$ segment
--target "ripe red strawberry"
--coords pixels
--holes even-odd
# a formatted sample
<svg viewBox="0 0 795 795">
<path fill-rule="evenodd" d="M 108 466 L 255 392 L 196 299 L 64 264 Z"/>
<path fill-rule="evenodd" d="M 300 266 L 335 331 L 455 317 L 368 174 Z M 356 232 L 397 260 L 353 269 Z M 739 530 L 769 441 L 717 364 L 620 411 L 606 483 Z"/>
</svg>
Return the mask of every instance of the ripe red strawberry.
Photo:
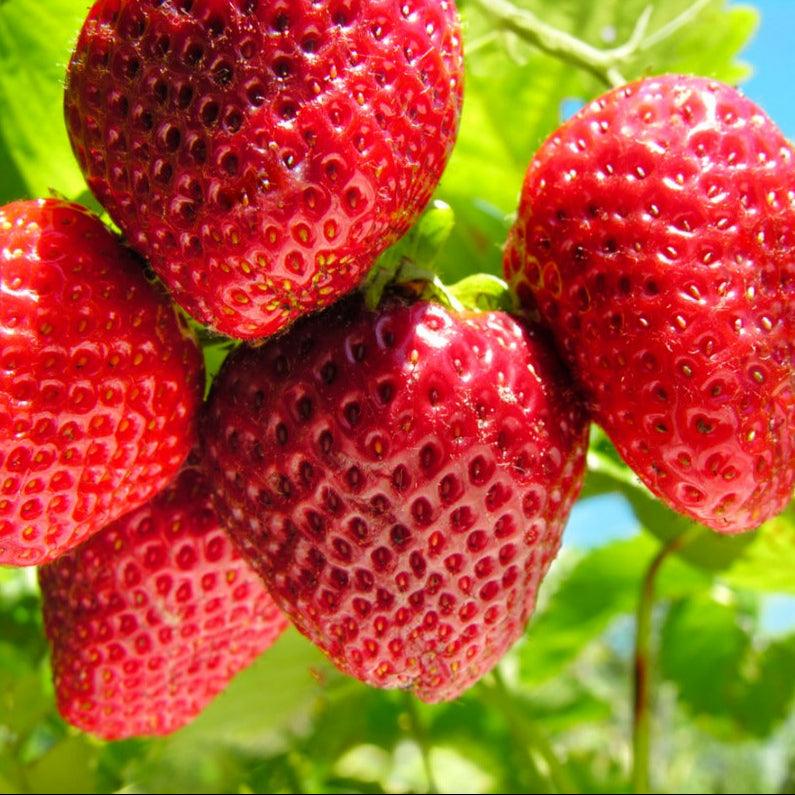
<svg viewBox="0 0 795 795">
<path fill-rule="evenodd" d="M 144 506 L 112 524 L 80 547 L 40 570 L 46 633 L 52 646 L 54 680 L 59 710 L 67 722 L 111 741 L 134 736 L 169 734 L 191 720 L 227 685 L 231 678 L 274 642 L 287 624 L 257 577 L 234 549 L 212 510 L 209 485 L 197 468 L 186 467 L 171 486 Z"/>
<path fill-rule="evenodd" d="M 0 550 L 0 564 L 33 565 L 53 559 L 163 489 L 180 468 L 195 441 L 195 417 L 201 398 L 203 368 L 200 351 L 166 298 L 147 281 L 135 259 L 100 222 L 83 208 L 57 200 L 14 203 L 0 208 Z"/>
<path fill-rule="evenodd" d="M 179 303 L 201 321 L 228 335 L 248 339 L 270 335 L 303 314 L 332 302 L 355 287 L 380 253 L 410 228 L 435 188 L 454 143 L 461 106 L 463 71 L 459 26 L 453 0 L 334 0 L 325 4 L 303 0 L 98 0 L 91 9 L 68 70 L 65 104 L 67 124 L 75 153 L 92 189 L 135 248 L 148 257 Z"/>
<path fill-rule="evenodd" d="M 537 589 L 559 547 L 562 528 L 583 480 L 586 421 L 572 390 L 543 339 L 500 312 L 455 315 L 435 304 L 393 305 L 373 314 L 357 298 L 303 322 L 262 348 L 235 352 L 217 380 L 202 430 L 222 517 L 284 611 L 346 672 L 378 687 L 409 687 L 427 702 L 453 698 L 492 668 L 521 632 L 534 607 Z"/>
<path fill-rule="evenodd" d="M 560 348 L 587 393 L 595 415 L 629 465 L 655 493 L 674 508 L 719 531 L 734 534 L 754 527 L 782 510 L 792 496 L 795 479 L 795 435 L 793 290 L 795 253 L 795 166 L 792 147 L 762 110 L 732 88 L 703 78 L 671 75 L 646 79 L 606 94 L 562 126 L 541 148 L 528 169 L 517 221 L 508 241 L 504 267 L 525 306 L 551 325 Z"/>
</svg>

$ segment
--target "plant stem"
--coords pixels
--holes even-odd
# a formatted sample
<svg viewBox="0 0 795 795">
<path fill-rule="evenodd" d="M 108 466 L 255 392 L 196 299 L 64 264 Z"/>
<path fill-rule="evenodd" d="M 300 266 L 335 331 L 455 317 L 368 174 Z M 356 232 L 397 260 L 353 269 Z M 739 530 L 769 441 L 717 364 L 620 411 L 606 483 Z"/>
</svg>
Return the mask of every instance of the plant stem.
<svg viewBox="0 0 795 795">
<path fill-rule="evenodd" d="M 473 53 L 485 48 L 495 42 L 499 37 L 499 31 L 494 30 L 476 39 L 467 46 L 467 56 L 471 57 Z"/>
<path fill-rule="evenodd" d="M 660 570 L 667 559 L 692 543 L 704 531 L 701 525 L 693 525 L 663 545 L 649 565 L 643 580 L 637 611 L 637 621 L 634 657 L 634 675 L 633 742 L 633 760 L 632 783 L 634 793 L 650 793 L 651 719 L 650 693 L 651 689 L 651 642 L 653 613 L 656 583 Z"/>
<path fill-rule="evenodd" d="M 428 795 L 435 795 L 440 792 L 434 777 L 430 753 L 430 741 L 418 711 L 415 696 L 409 691 L 405 691 L 404 697 L 406 704 L 406 710 L 412 736 L 420 752 L 427 784 Z"/>
<path fill-rule="evenodd" d="M 621 67 L 639 54 L 670 38 L 693 21 L 705 10 L 712 0 L 697 0 L 679 15 L 650 35 L 646 36 L 653 9 L 648 5 L 638 18 L 630 36 L 623 45 L 606 49 L 595 47 L 573 35 L 549 25 L 528 9 L 515 6 L 511 0 L 473 0 L 489 16 L 499 21 L 503 29 L 511 32 L 548 54 L 590 73 L 609 87 L 618 87 L 626 82 Z"/>
<path fill-rule="evenodd" d="M 405 283 L 418 281 L 427 283 L 429 291 L 444 302 L 451 309 L 456 312 L 465 312 L 465 307 L 440 279 L 438 275 L 426 266 L 414 262 L 410 260 L 404 260 L 398 269 L 396 277 L 399 282 Z"/>
<path fill-rule="evenodd" d="M 497 18 L 505 28 L 549 54 L 589 72 L 608 86 L 622 85 L 625 81 L 618 67 L 640 49 L 650 20 L 652 10 L 649 6 L 641 13 L 630 37 L 624 45 L 609 49 L 601 49 L 593 46 L 572 35 L 547 24 L 529 10 L 515 6 L 510 0 L 474 0 L 490 16 Z"/>
<path fill-rule="evenodd" d="M 537 766 L 532 756 L 533 749 L 541 757 L 548 770 L 549 779 L 557 793 L 575 793 L 574 784 L 565 768 L 548 739 L 524 713 L 518 708 L 516 699 L 507 686 L 498 666 L 492 670 L 493 685 L 490 689 L 494 697 L 495 704 L 499 707 L 509 726 L 512 734 L 530 760 L 533 767 Z"/>
<path fill-rule="evenodd" d="M 642 41 L 638 48 L 640 51 L 647 50 L 659 43 L 669 38 L 681 29 L 685 27 L 697 18 L 700 13 L 713 1 L 711 0 L 697 0 L 693 4 L 678 16 Z"/>
</svg>

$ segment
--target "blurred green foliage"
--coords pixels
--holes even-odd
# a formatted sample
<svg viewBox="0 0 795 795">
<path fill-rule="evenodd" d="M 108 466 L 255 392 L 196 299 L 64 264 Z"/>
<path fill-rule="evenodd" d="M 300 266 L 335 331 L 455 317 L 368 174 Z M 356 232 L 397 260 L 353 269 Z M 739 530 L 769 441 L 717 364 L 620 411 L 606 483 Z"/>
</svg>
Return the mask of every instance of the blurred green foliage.
<svg viewBox="0 0 795 795">
<path fill-rule="evenodd" d="M 169 738 L 106 744 L 67 728 L 55 710 L 34 573 L 0 569 L 0 792 L 426 792 L 433 788 L 453 792 L 629 792 L 633 616 L 644 574 L 661 541 L 685 530 L 688 523 L 656 502 L 625 467 L 602 433 L 594 432 L 584 499 L 606 493 L 623 493 L 637 516 L 638 535 L 584 551 L 567 544 L 544 587 L 537 616 L 500 668 L 505 682 L 490 676 L 455 703 L 430 707 L 415 702 L 406 693 L 374 691 L 340 675 L 315 648 L 293 630 L 237 679 L 194 723 Z M 654 780 L 662 790 L 697 792 L 792 792 L 795 785 L 795 634 L 771 634 L 761 619 L 766 594 L 795 593 L 795 511 L 791 510 L 756 533 L 735 540 L 707 534 L 664 567 L 658 582 Z M 593 77 L 523 45 L 510 34 L 498 33 L 470 1 L 461 0 L 468 57 L 467 94 L 460 141 L 437 196 L 453 208 L 442 223 L 428 222 L 407 245 L 434 253 L 448 282 L 478 271 L 500 273 L 500 252 L 525 169 L 534 148 L 559 124 L 565 103 L 589 100 L 603 89 Z M 63 72 L 88 0 L 0 0 L 0 202 L 54 192 L 92 204 L 69 150 L 61 116 Z M 660 71 L 691 71 L 737 82 L 749 71 L 736 57 L 757 23 L 755 10 L 714 0 L 678 35 L 644 49 L 625 71 L 627 79 Z M 597 45 L 625 39 L 648 0 L 524 0 L 524 4 L 548 21 Z M 690 4 L 691 0 L 660 0 L 652 5 L 651 36 Z M 229 347 L 222 341 L 208 347 L 208 361 L 215 370 Z M 493 284 L 467 288 L 493 292 Z"/>
</svg>

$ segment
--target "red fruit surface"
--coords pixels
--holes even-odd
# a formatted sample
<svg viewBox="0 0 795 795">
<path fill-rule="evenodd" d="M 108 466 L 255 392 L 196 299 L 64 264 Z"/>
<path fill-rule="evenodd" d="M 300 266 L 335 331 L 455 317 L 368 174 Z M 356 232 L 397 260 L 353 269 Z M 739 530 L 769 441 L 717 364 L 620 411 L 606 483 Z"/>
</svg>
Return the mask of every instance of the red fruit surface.
<svg viewBox="0 0 795 795">
<path fill-rule="evenodd" d="M 91 9 L 68 70 L 65 103 L 66 120 L 73 147 L 91 188 L 136 249 L 146 256 L 182 306 L 202 322 L 230 336 L 248 339 L 271 335 L 299 316 L 335 301 L 358 284 L 379 253 L 408 230 L 431 197 L 455 141 L 461 105 L 463 68 L 459 28 L 454 0 L 334 0 L 325 4 L 303 0 L 98 0 Z"/>
<path fill-rule="evenodd" d="M 546 341 L 501 312 L 455 315 L 435 304 L 392 305 L 376 313 L 365 310 L 358 299 L 351 299 L 303 322 L 262 348 L 235 352 L 216 382 L 202 429 L 208 466 L 217 490 L 219 511 L 241 548 L 264 578 L 279 606 L 342 670 L 375 686 L 409 688 L 427 702 L 454 698 L 492 668 L 521 633 L 534 607 L 538 586 L 558 550 L 563 526 L 582 483 L 586 437 L 585 415 Z"/>
<path fill-rule="evenodd" d="M 199 348 L 164 295 L 146 280 L 138 262 L 96 218 L 81 207 L 53 199 L 14 203 L 0 208 L 0 532 L 0 564 L 32 565 L 50 561 L 161 491 L 178 472 L 196 439 L 196 414 L 202 397 L 203 365 Z"/>
<path fill-rule="evenodd" d="M 228 684 L 232 677 L 272 644 L 287 624 L 251 568 L 243 561 L 224 532 L 211 505 L 210 488 L 202 472 L 187 466 L 169 488 L 143 507 L 112 524 L 84 544 L 39 571 L 46 631 L 50 642 L 58 708 L 65 719 L 77 727 L 110 740 L 171 733 L 190 721 Z"/>
<path fill-rule="evenodd" d="M 669 75 L 649 78 L 608 93 L 587 106 L 549 138 L 529 165 L 516 224 L 506 246 L 505 271 L 527 310 L 551 326 L 560 349 L 587 394 L 595 416 L 627 462 L 653 492 L 673 508 L 723 533 L 750 530 L 782 510 L 791 498 L 795 481 L 795 277 L 795 166 L 793 149 L 764 112 L 734 89 L 704 78 Z"/>
</svg>

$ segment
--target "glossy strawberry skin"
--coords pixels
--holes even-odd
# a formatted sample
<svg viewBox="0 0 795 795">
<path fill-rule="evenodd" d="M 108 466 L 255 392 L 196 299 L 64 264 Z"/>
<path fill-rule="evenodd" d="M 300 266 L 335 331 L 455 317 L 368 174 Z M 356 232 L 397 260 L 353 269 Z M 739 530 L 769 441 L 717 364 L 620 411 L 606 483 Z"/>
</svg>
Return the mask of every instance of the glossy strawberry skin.
<svg viewBox="0 0 795 795">
<path fill-rule="evenodd" d="M 14 203 L 0 208 L 0 332 L 3 340 L 0 355 L 0 565 L 34 565 L 52 560 L 163 489 L 180 469 L 196 439 L 196 414 L 202 398 L 203 364 L 197 345 L 164 295 L 146 280 L 136 260 L 96 218 L 79 206 L 52 199 Z"/>
<path fill-rule="evenodd" d="M 558 549 L 565 520 L 582 484 L 586 440 L 584 414 L 546 342 L 501 312 L 455 315 L 435 304 L 394 305 L 373 314 L 355 298 L 295 326 L 290 333 L 258 349 L 234 353 L 216 383 L 202 430 L 208 467 L 217 488 L 218 510 L 241 548 L 263 576 L 281 609 L 344 671 L 375 686 L 409 688 L 427 702 L 454 698 L 488 671 L 520 635 L 534 607 L 537 589 Z"/>
<path fill-rule="evenodd" d="M 528 311 L 552 326 L 559 347 L 589 397 L 595 417 L 611 437 L 620 453 L 653 492 L 675 509 L 723 533 L 749 530 L 782 510 L 792 496 L 795 479 L 795 435 L 793 290 L 795 254 L 795 167 L 792 148 L 761 110 L 732 88 L 701 78 L 670 75 L 650 78 L 606 94 L 562 126 L 541 148 L 528 169 L 517 221 L 506 249 L 505 271 Z"/>
<path fill-rule="evenodd" d="M 235 549 L 219 523 L 211 501 L 209 484 L 201 471 L 189 465 L 167 489 L 143 507 L 115 522 L 81 546 L 39 571 L 46 631 L 52 647 L 54 679 L 58 706 L 63 717 L 78 728 L 109 740 L 169 734 L 189 722 L 244 668 L 275 641 L 288 624 L 256 576 Z"/>
<path fill-rule="evenodd" d="M 459 28 L 453 0 L 336 0 L 326 3 L 249 0 L 166 0 L 162 5 L 145 0 L 98 0 L 91 9 L 68 69 L 65 108 L 71 143 L 92 190 L 136 249 L 146 256 L 182 306 L 200 321 L 232 337 L 250 339 L 270 335 L 303 314 L 331 303 L 357 285 L 378 254 L 408 230 L 434 191 L 453 145 L 461 107 L 463 71 Z"/>
</svg>

